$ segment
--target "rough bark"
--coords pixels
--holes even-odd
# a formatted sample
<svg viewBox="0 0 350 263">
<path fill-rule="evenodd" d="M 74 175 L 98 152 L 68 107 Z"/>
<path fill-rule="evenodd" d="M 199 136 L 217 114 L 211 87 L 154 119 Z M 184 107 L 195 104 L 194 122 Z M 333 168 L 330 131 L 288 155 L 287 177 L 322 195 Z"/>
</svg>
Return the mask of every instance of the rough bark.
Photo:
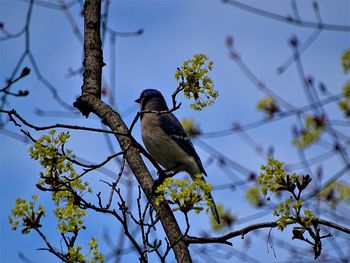
<svg viewBox="0 0 350 263">
<path fill-rule="evenodd" d="M 101 1 L 98 0 L 94 1 L 85 1 L 84 10 L 84 58 L 83 65 L 84 67 L 83 78 L 82 95 L 90 94 L 94 95 L 98 98 L 101 98 L 101 88 L 102 68 L 104 64 L 103 59 L 102 47 L 100 35 L 100 23 Z"/>
<path fill-rule="evenodd" d="M 84 14 L 85 19 L 84 28 L 84 80 L 82 88 L 82 94 L 74 104 L 82 113 L 83 115 L 88 116 L 91 112 L 95 114 L 113 131 L 117 133 L 116 137 L 122 150 L 126 152 L 125 156 L 130 168 L 135 176 L 143 191 L 150 202 L 153 203 L 154 199 L 152 190 L 154 183 L 153 179 L 142 159 L 137 148 L 133 147 L 131 138 L 127 135 L 129 131 L 119 114 L 101 100 L 101 77 L 103 64 L 103 59 L 100 35 L 100 20 L 101 0 L 86 0 Z M 156 207 L 157 216 L 159 217 L 165 232 L 171 244 L 173 244 L 173 249 L 177 262 L 192 262 L 188 247 L 182 238 L 181 230 L 168 204 L 165 202 Z"/>
</svg>

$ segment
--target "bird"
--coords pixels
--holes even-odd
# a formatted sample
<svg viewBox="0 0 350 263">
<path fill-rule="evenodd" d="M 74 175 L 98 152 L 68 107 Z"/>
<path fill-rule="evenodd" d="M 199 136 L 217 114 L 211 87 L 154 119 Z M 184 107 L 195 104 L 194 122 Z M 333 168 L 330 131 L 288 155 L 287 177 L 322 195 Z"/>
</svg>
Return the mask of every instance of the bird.
<svg viewBox="0 0 350 263">
<path fill-rule="evenodd" d="M 135 102 L 139 103 L 141 109 L 140 113 L 141 123 L 141 136 L 144 144 L 151 157 L 168 172 L 173 172 L 172 176 L 179 172 L 183 171 L 188 173 L 192 180 L 198 179 L 198 175 L 200 175 L 199 179 L 205 181 L 203 175 L 208 176 L 203 167 L 202 163 L 190 139 L 187 135 L 179 120 L 171 113 L 161 92 L 155 89 L 144 89 L 140 96 Z M 213 216 L 217 223 L 220 224 L 220 218 L 212 195 L 209 192 L 209 206 Z"/>
</svg>

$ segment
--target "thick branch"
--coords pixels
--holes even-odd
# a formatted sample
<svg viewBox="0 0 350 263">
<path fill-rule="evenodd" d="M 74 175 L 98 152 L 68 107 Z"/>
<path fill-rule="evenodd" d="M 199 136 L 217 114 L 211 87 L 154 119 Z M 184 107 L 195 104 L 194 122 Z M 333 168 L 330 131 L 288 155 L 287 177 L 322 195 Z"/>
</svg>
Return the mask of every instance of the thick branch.
<svg viewBox="0 0 350 263">
<path fill-rule="evenodd" d="M 100 34 L 100 24 L 101 0 L 91 0 L 85 1 L 84 10 L 84 60 L 83 65 L 84 67 L 83 78 L 82 95 L 92 94 L 98 98 L 101 98 L 101 82 L 103 62 L 102 48 Z M 89 110 L 79 108 L 86 117 L 89 113 Z"/>
<path fill-rule="evenodd" d="M 85 18 L 84 41 L 85 57 L 84 64 L 85 68 L 84 73 L 84 80 L 82 90 L 82 95 L 74 104 L 86 117 L 91 112 L 95 113 L 111 130 L 117 133 L 115 135 L 125 156 L 129 166 L 144 192 L 149 201 L 154 204 L 154 198 L 153 191 L 154 182 L 152 177 L 144 163 L 138 150 L 133 145 L 131 137 L 119 134 L 129 134 L 129 130 L 118 113 L 102 101 L 100 99 L 101 87 L 101 71 L 103 64 L 103 60 L 100 36 L 100 9 L 101 1 L 97 0 L 85 0 Z M 178 262 L 192 262 L 187 244 L 181 240 L 182 234 L 179 226 L 168 204 L 164 202 L 156 207 L 157 214 L 163 226 L 165 232 L 170 242 L 173 246 L 173 250 Z"/>
</svg>

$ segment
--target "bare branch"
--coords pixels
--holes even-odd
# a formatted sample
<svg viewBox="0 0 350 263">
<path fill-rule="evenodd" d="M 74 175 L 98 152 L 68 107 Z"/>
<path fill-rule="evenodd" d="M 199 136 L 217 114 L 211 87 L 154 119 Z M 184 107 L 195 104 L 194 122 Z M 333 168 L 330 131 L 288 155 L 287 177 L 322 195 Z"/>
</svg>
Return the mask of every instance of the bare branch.
<svg viewBox="0 0 350 263">
<path fill-rule="evenodd" d="M 350 26 L 346 25 L 339 25 L 333 24 L 323 23 L 320 21 L 315 22 L 309 21 L 300 20 L 298 17 L 286 16 L 281 15 L 254 7 L 235 0 L 221 0 L 225 3 L 227 3 L 233 6 L 251 13 L 278 21 L 290 24 L 297 26 L 309 28 L 321 28 L 325 30 L 337 31 L 348 32 L 350 31 Z"/>
<path fill-rule="evenodd" d="M 195 244 L 216 243 L 221 243 L 229 245 L 232 245 L 232 243 L 228 241 L 229 239 L 240 236 L 244 238 L 245 234 L 258 229 L 267 228 L 273 228 L 277 227 L 277 222 L 272 221 L 274 222 L 268 222 L 253 224 L 239 230 L 231 232 L 222 236 L 216 237 L 198 237 L 188 236 L 184 237 L 185 241 L 189 244 Z M 350 234 L 350 229 L 339 225 L 329 221 L 317 218 L 316 217 L 313 221 L 314 223 L 324 225 L 330 227 L 348 234 Z M 289 222 L 288 224 L 294 224 L 293 222 Z"/>
</svg>

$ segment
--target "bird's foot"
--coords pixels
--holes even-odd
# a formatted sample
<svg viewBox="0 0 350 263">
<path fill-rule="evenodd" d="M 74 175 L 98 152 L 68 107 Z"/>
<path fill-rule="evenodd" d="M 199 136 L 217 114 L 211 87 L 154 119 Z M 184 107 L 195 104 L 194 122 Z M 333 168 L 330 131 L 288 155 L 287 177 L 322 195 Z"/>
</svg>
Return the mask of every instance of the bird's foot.
<svg viewBox="0 0 350 263">
<path fill-rule="evenodd" d="M 155 193 L 156 189 L 164 182 L 166 178 L 173 177 L 176 173 L 172 171 L 169 171 L 165 170 L 161 172 L 158 172 L 158 179 L 155 180 L 153 187 L 153 193 Z"/>
</svg>

